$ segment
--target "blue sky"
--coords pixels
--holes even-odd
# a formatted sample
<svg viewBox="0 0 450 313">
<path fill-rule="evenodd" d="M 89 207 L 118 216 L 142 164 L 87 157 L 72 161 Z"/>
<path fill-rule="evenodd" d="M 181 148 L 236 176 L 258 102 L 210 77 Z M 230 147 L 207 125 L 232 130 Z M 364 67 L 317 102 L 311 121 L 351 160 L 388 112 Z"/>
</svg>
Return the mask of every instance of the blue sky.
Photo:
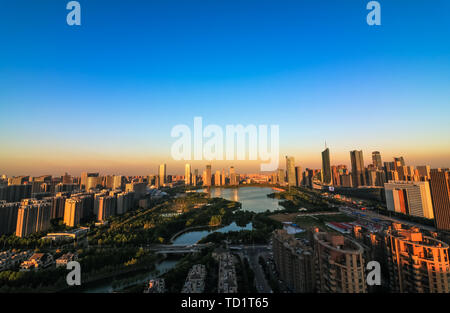
<svg viewBox="0 0 450 313">
<path fill-rule="evenodd" d="M 381 0 L 381 26 L 367 26 L 366 0 L 327 1 L 321 0 L 270 1 L 160 0 L 156 1 L 120 0 L 81 0 L 82 26 L 66 25 L 66 1 L 55 0 L 23 1 L 1 0 L 0 21 L 0 173 L 11 175 L 44 172 L 59 174 L 66 170 L 76 175 L 84 169 L 134 174 L 155 172 L 157 163 L 169 162 L 169 172 L 182 172 L 184 162 L 170 161 L 171 128 L 178 124 L 192 125 L 194 116 L 202 116 L 205 124 L 280 124 L 281 155 L 294 155 L 298 164 L 304 167 L 320 167 L 320 153 L 326 139 L 331 151 L 332 163 L 349 163 L 349 150 L 362 149 L 368 164 L 372 150 L 380 150 L 386 161 L 401 153 L 410 164 L 430 164 L 434 166 L 450 166 L 449 122 L 450 108 L 450 2 L 445 0 L 425 1 Z M 242 165 L 242 170 L 251 171 L 258 168 L 251 163 Z"/>
</svg>

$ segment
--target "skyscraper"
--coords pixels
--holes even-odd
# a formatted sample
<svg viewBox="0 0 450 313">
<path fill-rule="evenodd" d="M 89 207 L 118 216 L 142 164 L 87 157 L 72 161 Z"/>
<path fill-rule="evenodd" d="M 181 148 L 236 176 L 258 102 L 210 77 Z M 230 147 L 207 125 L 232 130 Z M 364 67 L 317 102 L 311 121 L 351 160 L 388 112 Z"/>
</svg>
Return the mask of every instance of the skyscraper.
<svg viewBox="0 0 450 313">
<path fill-rule="evenodd" d="M 231 166 L 230 169 L 230 185 L 237 185 L 237 182 L 235 170 L 233 166 Z"/>
<path fill-rule="evenodd" d="M 430 173 L 430 185 L 433 204 L 435 220 L 436 228 L 442 230 L 450 231 L 450 174 L 448 171 L 436 170 L 433 169 Z"/>
<path fill-rule="evenodd" d="M 192 182 L 193 186 L 197 186 L 198 173 L 198 169 L 195 169 L 194 172 L 194 174 L 192 178 Z"/>
<path fill-rule="evenodd" d="M 159 167 L 159 181 L 160 185 L 163 185 L 167 183 L 166 170 L 166 164 L 161 164 Z"/>
<path fill-rule="evenodd" d="M 226 184 L 226 178 L 225 171 L 226 170 L 222 169 L 222 174 L 221 181 L 222 179 L 221 183 L 224 187 Z"/>
<path fill-rule="evenodd" d="M 352 150 L 354 151 L 350 151 L 351 164 L 352 170 L 352 181 L 353 187 L 356 187 L 365 185 L 364 172 L 364 167 L 363 152 L 360 150 Z"/>
<path fill-rule="evenodd" d="M 294 186 L 296 185 L 295 166 L 295 161 L 294 157 L 290 157 L 286 156 L 286 166 L 287 180 L 288 186 Z"/>
<path fill-rule="evenodd" d="M 211 186 L 212 182 L 210 181 L 212 180 L 211 165 L 206 165 L 206 170 L 204 182 L 204 186 Z"/>
<path fill-rule="evenodd" d="M 190 164 L 186 164 L 185 167 L 185 185 L 191 185 L 191 168 Z"/>
<path fill-rule="evenodd" d="M 404 167 L 406 165 L 403 157 L 401 156 L 399 157 L 394 157 L 394 169 L 395 171 L 399 171 L 399 168 Z"/>
<path fill-rule="evenodd" d="M 329 150 L 327 147 L 322 153 L 322 181 L 323 183 L 328 185 L 332 183 L 331 168 L 330 159 L 330 155 Z"/>
<path fill-rule="evenodd" d="M 381 155 L 379 151 L 373 151 L 372 154 L 372 162 L 374 167 L 379 170 L 382 169 L 382 160 Z"/>
<path fill-rule="evenodd" d="M 299 187 L 303 185 L 303 177 L 302 168 L 301 166 L 297 166 L 295 167 L 296 179 L 296 186 Z"/>
<path fill-rule="evenodd" d="M 214 185 L 216 186 L 220 186 L 221 184 L 221 174 L 220 170 L 216 170 L 214 177 Z"/>
</svg>

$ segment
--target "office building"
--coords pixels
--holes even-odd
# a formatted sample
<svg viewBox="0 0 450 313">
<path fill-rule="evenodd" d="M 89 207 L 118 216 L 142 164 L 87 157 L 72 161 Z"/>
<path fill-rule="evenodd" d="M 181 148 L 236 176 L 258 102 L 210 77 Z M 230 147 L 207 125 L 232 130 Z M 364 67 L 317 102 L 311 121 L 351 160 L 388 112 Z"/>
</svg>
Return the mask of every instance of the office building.
<svg viewBox="0 0 450 313">
<path fill-rule="evenodd" d="M 206 186 L 211 186 L 212 182 L 212 178 L 211 165 L 206 165 L 206 170 L 204 172 L 203 185 Z"/>
<path fill-rule="evenodd" d="M 288 186 L 294 186 L 296 185 L 295 166 L 295 161 L 294 157 L 290 157 L 286 156 L 286 170 L 287 180 Z"/>
<path fill-rule="evenodd" d="M 226 176 L 225 171 L 226 170 L 222 169 L 221 183 L 224 187 L 226 184 Z"/>
<path fill-rule="evenodd" d="M 351 169 L 352 181 L 353 187 L 365 186 L 364 171 L 365 166 L 364 168 L 363 152 L 360 150 L 354 150 L 350 152 L 351 164 Z"/>
<path fill-rule="evenodd" d="M 333 184 L 332 183 L 331 165 L 330 162 L 330 153 L 328 148 L 326 148 L 322 153 L 322 169 L 321 173 L 322 177 L 322 182 L 327 185 Z"/>
<path fill-rule="evenodd" d="M 383 166 L 381 155 L 379 151 L 373 151 L 372 154 L 372 163 L 376 170 L 381 170 Z"/>
<path fill-rule="evenodd" d="M 159 183 L 160 185 L 164 185 L 168 182 L 167 181 L 166 164 L 161 164 L 159 167 Z"/>
<path fill-rule="evenodd" d="M 430 172 L 430 185 L 436 228 L 440 230 L 450 231 L 450 174 L 448 171 L 438 170 L 437 169 Z"/>
<path fill-rule="evenodd" d="M 191 185 L 192 182 L 191 177 L 191 166 L 190 164 L 186 164 L 185 167 L 185 185 Z"/>
<path fill-rule="evenodd" d="M 232 165 L 230 168 L 230 185 L 238 185 L 237 177 L 236 174 L 235 169 Z"/>
<path fill-rule="evenodd" d="M 216 186 L 220 186 L 221 184 L 221 174 L 220 170 L 216 170 L 214 177 L 214 185 Z"/>
<path fill-rule="evenodd" d="M 300 166 L 296 166 L 295 169 L 296 182 L 296 186 L 299 187 L 303 185 L 303 178 L 302 167 Z"/>
<path fill-rule="evenodd" d="M 422 217 L 430 219 L 434 218 L 432 201 L 429 184 L 428 182 L 391 181 L 385 184 L 385 190 L 386 202 L 388 210 L 410 215 Z"/>
</svg>

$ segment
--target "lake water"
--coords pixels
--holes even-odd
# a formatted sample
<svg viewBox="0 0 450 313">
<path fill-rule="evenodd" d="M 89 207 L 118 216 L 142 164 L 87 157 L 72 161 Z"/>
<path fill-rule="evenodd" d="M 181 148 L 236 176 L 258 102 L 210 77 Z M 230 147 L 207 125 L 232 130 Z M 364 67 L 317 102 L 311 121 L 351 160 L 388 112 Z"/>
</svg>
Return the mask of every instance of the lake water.
<svg viewBox="0 0 450 313">
<path fill-rule="evenodd" d="M 266 195 L 279 191 L 276 191 L 269 187 L 248 187 L 228 188 L 212 187 L 209 192 L 211 197 L 218 197 L 233 201 L 237 201 L 242 203 L 242 209 L 259 213 L 267 211 L 274 211 L 282 209 L 279 203 L 278 199 L 270 198 Z M 208 192 L 208 189 L 203 189 L 202 192 Z"/>
<path fill-rule="evenodd" d="M 184 233 L 179 236 L 173 241 L 173 245 L 185 245 L 194 244 L 203 238 L 212 233 L 217 232 L 225 233 L 231 231 L 252 230 L 252 223 L 248 223 L 245 227 L 240 227 L 234 222 L 229 225 L 218 229 L 208 229 L 197 231 L 192 231 Z"/>
</svg>

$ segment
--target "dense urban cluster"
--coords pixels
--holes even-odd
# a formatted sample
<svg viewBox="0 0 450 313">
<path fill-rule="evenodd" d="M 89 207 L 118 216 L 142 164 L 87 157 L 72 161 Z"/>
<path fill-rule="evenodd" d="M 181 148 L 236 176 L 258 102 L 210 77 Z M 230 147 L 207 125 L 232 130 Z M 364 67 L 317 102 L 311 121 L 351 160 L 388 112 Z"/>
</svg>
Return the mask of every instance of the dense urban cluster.
<svg viewBox="0 0 450 313">
<path fill-rule="evenodd" d="M 331 165 L 330 151 L 327 147 L 322 153 L 322 169 L 301 169 L 292 157 L 286 156 L 286 166 L 268 174 L 238 174 L 234 167 L 213 171 L 209 163 L 201 175 L 187 163 L 184 175 L 168 175 L 166 164 L 160 164 L 157 174 L 144 176 L 101 175 L 84 171 L 79 178 L 66 174 L 58 178 L 48 175 L 36 177 L 25 176 L 11 177 L 2 176 L 0 180 L 0 235 L 4 247 L 0 254 L 0 272 L 8 273 L 0 278 L 10 282 L 15 280 L 14 272 L 34 272 L 65 267 L 68 262 L 78 260 L 80 252 L 85 263 L 95 270 L 105 261 L 100 254 L 117 254 L 119 247 L 131 246 L 108 270 L 124 272 L 142 268 L 143 260 L 158 261 L 150 255 L 157 254 L 167 257 L 170 253 L 183 255 L 196 254 L 213 246 L 214 252 L 207 252 L 204 258 L 186 258 L 182 266 L 164 276 L 152 278 L 138 290 L 148 293 L 177 292 L 189 293 L 214 292 L 224 293 L 247 292 L 318 292 L 323 293 L 344 292 L 355 293 L 380 292 L 449 293 L 450 269 L 449 259 L 450 201 L 450 178 L 448 169 L 406 165 L 404 157 L 395 157 L 393 162 L 383 162 L 378 151 L 372 152 L 372 162 L 365 167 L 362 151 L 350 151 L 350 169 L 345 165 Z M 270 187 L 275 193 L 266 195 L 280 201 L 281 211 L 257 213 L 241 210 L 237 202 L 206 197 L 211 187 L 240 188 L 246 186 Z M 184 232 L 201 227 L 213 228 L 228 225 L 233 222 L 252 223 L 251 229 L 226 232 L 213 232 L 192 246 L 163 246 Z M 367 283 L 368 265 L 373 260 L 381 265 L 382 284 L 372 285 Z M 185 280 L 184 286 L 174 287 L 182 274 Z M 44 241 L 56 248 L 40 250 Z M 207 260 L 207 265 L 198 261 Z"/>
</svg>

